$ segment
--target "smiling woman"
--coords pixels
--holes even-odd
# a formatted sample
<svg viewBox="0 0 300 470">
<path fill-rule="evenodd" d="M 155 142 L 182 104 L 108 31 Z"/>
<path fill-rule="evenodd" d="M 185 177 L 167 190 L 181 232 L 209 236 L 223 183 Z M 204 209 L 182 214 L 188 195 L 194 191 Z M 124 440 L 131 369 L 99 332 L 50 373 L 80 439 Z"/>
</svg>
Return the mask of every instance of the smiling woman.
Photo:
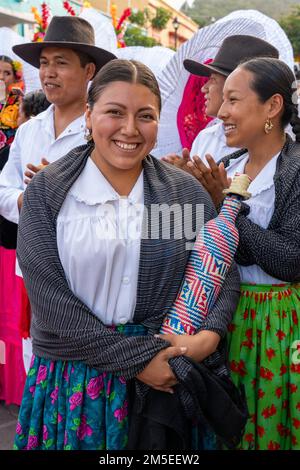
<svg viewBox="0 0 300 470">
<path fill-rule="evenodd" d="M 300 450 L 300 408 L 295 396 L 300 387 L 299 366 L 295 363 L 293 347 L 300 337 L 300 295 L 299 291 L 300 269 L 300 127 L 294 74 L 284 62 L 274 58 L 255 58 L 240 65 L 227 77 L 224 88 L 224 100 L 217 116 L 223 120 L 227 145 L 242 149 L 223 158 L 219 167 L 212 158 L 208 158 L 210 169 L 200 162 L 196 163 L 201 179 L 218 206 L 223 202 L 222 188 L 229 186 L 227 177 L 231 178 L 237 173 L 246 173 L 252 180 L 249 189 L 251 196 L 238 216 L 239 246 L 236 257 L 241 278 L 241 294 L 239 304 L 230 327 L 229 344 L 230 369 L 236 385 L 244 384 L 250 416 L 241 445 L 241 449 L 278 450 Z M 296 140 L 292 140 L 285 132 L 287 123 L 291 123 Z"/>
<path fill-rule="evenodd" d="M 88 106 L 86 114 L 87 127 L 92 135 L 95 147 L 92 153 L 92 159 L 114 188 L 122 195 L 128 196 L 142 169 L 142 161 L 155 145 L 158 126 L 160 107 L 160 98 L 158 86 L 153 80 L 148 71 L 137 62 L 129 62 L 126 77 L 124 69 L 120 77 L 117 73 L 117 66 L 119 75 L 122 70 L 122 64 L 113 64 L 107 73 L 103 72 L 93 82 L 89 91 L 88 100 Z"/>
<path fill-rule="evenodd" d="M 174 300 L 180 287 L 189 255 L 186 245 L 189 235 L 182 229 L 181 238 L 175 235 L 176 218 L 170 217 L 170 238 L 164 238 L 161 221 L 147 216 L 153 206 L 180 207 L 181 213 L 188 204 L 191 227 L 197 227 L 197 205 L 202 205 L 204 222 L 216 216 L 213 205 L 207 194 L 192 176 L 155 159 L 149 153 L 156 139 L 161 102 L 158 84 L 152 72 L 144 65 L 135 61 L 113 60 L 99 71 L 89 89 L 86 122 L 90 134 L 87 145 L 79 147 L 44 169 L 34 177 L 25 193 L 19 228 L 18 254 L 32 309 L 32 333 L 34 356 L 28 376 L 21 408 L 15 443 L 16 448 L 55 449 L 125 449 L 128 441 L 128 418 L 133 416 L 130 399 L 139 398 L 144 387 L 157 390 L 181 412 L 177 401 L 172 399 L 176 377 L 168 362 L 170 358 L 184 355 L 194 359 L 194 350 L 185 346 L 171 346 L 168 341 L 154 336 L 159 330 L 165 313 Z M 238 280 L 234 268 L 227 276 L 226 292 L 222 289 L 218 303 L 211 312 L 211 322 L 204 333 L 195 338 L 204 358 L 215 352 L 220 336 L 225 334 L 226 327 L 238 296 Z M 198 449 L 207 447 L 207 430 L 200 416 L 196 426 L 188 417 L 183 417 L 186 427 L 176 428 L 172 445 Z M 217 366 L 226 373 L 224 344 L 221 340 Z M 148 224 L 150 234 L 159 231 L 159 236 L 150 237 L 144 229 Z M 186 369 L 185 358 L 181 358 L 181 371 Z M 133 392 L 128 394 L 130 383 Z M 214 446 L 214 438 L 209 445 Z"/>
</svg>

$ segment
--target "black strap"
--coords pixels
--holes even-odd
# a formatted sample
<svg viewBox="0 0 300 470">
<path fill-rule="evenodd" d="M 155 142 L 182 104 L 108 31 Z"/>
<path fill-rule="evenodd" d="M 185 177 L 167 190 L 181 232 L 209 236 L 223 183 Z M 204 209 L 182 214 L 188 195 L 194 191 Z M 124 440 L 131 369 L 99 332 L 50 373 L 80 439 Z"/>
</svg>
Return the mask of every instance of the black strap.
<svg viewBox="0 0 300 470">
<path fill-rule="evenodd" d="M 16 249 L 17 241 L 17 235 L 18 225 L 5 219 L 4 217 L 0 216 L 0 246 L 1 246 L 7 249 Z"/>
</svg>

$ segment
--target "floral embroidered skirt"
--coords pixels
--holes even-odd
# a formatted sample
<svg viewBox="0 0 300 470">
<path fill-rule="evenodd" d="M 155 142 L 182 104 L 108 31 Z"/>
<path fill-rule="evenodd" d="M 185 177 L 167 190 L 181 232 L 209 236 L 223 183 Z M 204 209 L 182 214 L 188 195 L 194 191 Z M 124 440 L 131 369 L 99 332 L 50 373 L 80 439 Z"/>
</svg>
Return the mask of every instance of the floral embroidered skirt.
<svg viewBox="0 0 300 470">
<path fill-rule="evenodd" d="M 250 417 L 247 424 L 241 446 L 242 449 L 281 450 L 300 449 L 300 288 L 289 284 L 283 285 L 256 285 L 242 284 L 239 304 L 230 327 L 229 342 L 229 355 L 232 378 L 237 385 L 244 384 L 246 393 Z"/>
<path fill-rule="evenodd" d="M 26 383 L 17 426 L 14 448 L 21 450 L 121 450 L 126 448 L 128 433 L 128 425 L 126 391 L 126 383 L 125 379 L 106 372 L 102 373 L 78 361 L 53 361 L 33 356 Z M 128 336 L 135 336 L 145 334 L 144 326 L 129 324 L 115 328 Z"/>
</svg>

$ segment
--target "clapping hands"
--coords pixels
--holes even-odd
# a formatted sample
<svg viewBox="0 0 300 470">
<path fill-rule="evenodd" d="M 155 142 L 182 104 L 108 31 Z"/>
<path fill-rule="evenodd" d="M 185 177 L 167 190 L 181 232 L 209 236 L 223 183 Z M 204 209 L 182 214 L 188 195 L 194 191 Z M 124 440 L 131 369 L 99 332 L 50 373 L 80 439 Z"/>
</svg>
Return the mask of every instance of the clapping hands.
<svg viewBox="0 0 300 470">
<path fill-rule="evenodd" d="M 223 201 L 224 197 L 223 190 L 229 187 L 232 179 L 227 177 L 227 173 L 225 168 L 223 162 L 218 165 L 215 161 L 211 155 L 207 154 L 205 156 L 209 166 L 206 166 L 204 162 L 197 156 L 194 156 L 187 164 L 190 170 L 193 175 L 203 186 L 209 193 L 215 205 L 217 206 Z"/>
<path fill-rule="evenodd" d="M 191 161 L 190 158 L 190 153 L 188 149 L 187 148 L 183 148 L 182 152 L 182 156 L 180 156 L 176 154 L 169 154 L 163 157 L 162 156 L 162 161 L 164 161 L 173 165 L 176 167 L 181 169 L 191 174 L 192 174 L 192 170 L 188 167 L 187 163 Z"/>
</svg>

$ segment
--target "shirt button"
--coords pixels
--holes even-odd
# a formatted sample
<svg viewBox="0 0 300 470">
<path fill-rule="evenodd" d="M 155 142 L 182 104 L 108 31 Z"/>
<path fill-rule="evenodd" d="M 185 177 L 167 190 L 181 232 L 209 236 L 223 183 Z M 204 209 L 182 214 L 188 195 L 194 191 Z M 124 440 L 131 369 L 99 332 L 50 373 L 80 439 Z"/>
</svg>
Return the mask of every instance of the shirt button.
<svg viewBox="0 0 300 470">
<path fill-rule="evenodd" d="M 123 284 L 129 284 L 130 280 L 129 277 L 126 276 L 125 275 L 122 279 Z"/>
<path fill-rule="evenodd" d="M 119 321 L 121 325 L 122 324 L 126 324 L 127 323 L 127 319 L 125 317 L 121 317 Z"/>
</svg>

